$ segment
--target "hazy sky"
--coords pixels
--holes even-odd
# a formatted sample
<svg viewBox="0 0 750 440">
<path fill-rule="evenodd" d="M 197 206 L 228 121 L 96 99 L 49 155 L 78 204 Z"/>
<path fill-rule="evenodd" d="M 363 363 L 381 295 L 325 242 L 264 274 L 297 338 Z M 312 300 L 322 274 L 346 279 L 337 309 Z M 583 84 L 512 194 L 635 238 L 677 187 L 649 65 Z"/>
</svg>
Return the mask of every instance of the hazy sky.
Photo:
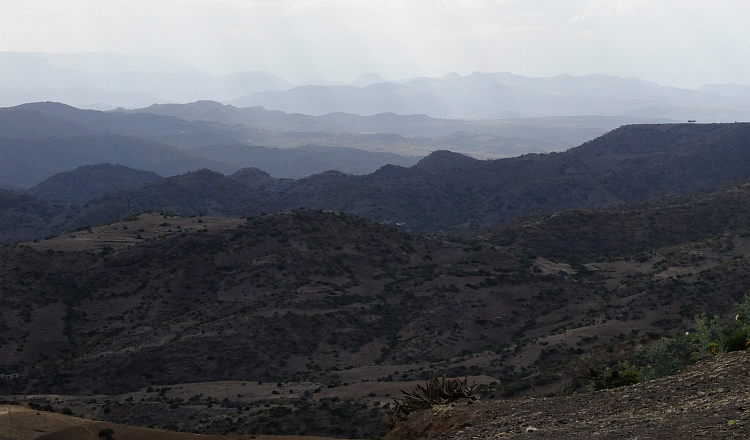
<svg viewBox="0 0 750 440">
<path fill-rule="evenodd" d="M 319 77 L 349 82 L 364 72 L 377 72 L 390 79 L 474 72 L 509 72 L 530 76 L 552 76 L 562 73 L 577 75 L 598 73 L 638 77 L 662 84 L 693 88 L 708 83 L 750 83 L 750 0 L 0 0 L 0 51 L 141 53 L 167 56 L 192 63 L 195 67 L 218 75 L 241 70 L 267 70 L 295 82 Z"/>
</svg>

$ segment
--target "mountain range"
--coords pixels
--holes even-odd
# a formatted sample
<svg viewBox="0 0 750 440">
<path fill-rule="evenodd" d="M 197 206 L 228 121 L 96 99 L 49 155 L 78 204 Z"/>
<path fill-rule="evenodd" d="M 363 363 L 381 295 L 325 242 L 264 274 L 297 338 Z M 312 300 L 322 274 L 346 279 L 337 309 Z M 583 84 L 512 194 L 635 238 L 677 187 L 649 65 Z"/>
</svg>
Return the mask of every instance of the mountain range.
<svg viewBox="0 0 750 440">
<path fill-rule="evenodd" d="M 387 152 L 373 152 L 339 146 L 318 146 L 306 144 L 303 140 L 286 149 L 248 145 L 248 140 L 254 139 L 259 143 L 277 136 L 272 132 L 243 125 L 229 125 L 207 121 L 188 121 L 174 117 L 141 113 L 137 114 L 108 113 L 91 110 L 83 110 L 57 103 L 34 103 L 12 108 L 0 109 L 0 148 L 4 159 L 0 166 L 0 181 L 7 186 L 30 187 L 59 172 L 68 171 L 81 166 L 103 163 L 117 164 L 169 176 L 205 168 L 230 173 L 249 166 L 262 168 L 278 177 L 301 177 L 333 169 L 355 174 L 370 173 L 385 164 L 413 165 L 420 156 L 404 156 Z M 299 133 L 292 132 L 286 135 L 290 141 L 299 139 Z"/>
<path fill-rule="evenodd" d="M 191 214 L 205 212 L 193 205 L 189 194 L 201 188 L 203 206 L 210 199 L 215 210 L 205 211 L 233 215 L 254 215 L 303 207 L 347 211 L 375 220 L 403 224 L 409 230 L 422 232 L 477 231 L 522 216 L 583 207 L 614 206 L 669 195 L 688 195 L 712 190 L 750 176 L 749 124 L 680 124 L 624 127 L 564 153 L 532 154 L 514 158 L 481 161 L 446 151 L 435 152 L 410 168 L 387 165 L 371 174 L 356 176 L 335 172 L 327 172 L 299 179 L 282 186 L 259 187 L 253 191 L 239 190 L 232 198 L 224 187 L 232 178 L 205 171 L 179 176 L 183 196 L 169 199 L 170 211 Z M 159 183 L 89 202 L 90 210 L 97 206 L 109 212 L 112 206 L 128 207 L 133 211 L 156 210 L 164 203 L 160 187 L 170 181 Z M 229 205 L 222 200 L 232 199 Z"/>
<path fill-rule="evenodd" d="M 55 99 L 99 110 L 85 110 L 57 102 L 36 102 L 0 109 L 0 249 L 0 414 L 4 421 L 0 438 L 79 439 L 98 438 L 275 438 L 501 438 L 743 437 L 750 423 L 748 377 L 750 335 L 750 121 L 750 95 L 750 86 L 712 83 L 694 91 L 604 75 L 529 78 L 502 72 L 390 81 L 373 72 L 346 84 L 321 81 L 295 85 L 264 71 L 214 77 L 169 58 L 90 53 L 74 55 L 0 52 L 0 104 Z M 442 381 L 444 396 L 422 391 Z"/>
<path fill-rule="evenodd" d="M 683 366 L 693 362 L 688 335 L 696 332 L 701 312 L 730 324 L 750 287 L 750 123 L 629 125 L 564 152 L 483 161 L 449 151 L 436 151 L 409 168 L 387 164 L 371 174 L 356 176 L 330 171 L 297 179 L 276 178 L 257 168 L 245 168 L 228 175 L 204 169 L 168 177 L 112 164 L 89 165 L 54 175 L 23 193 L 0 191 L 0 301 L 0 399 L 100 420 L 210 434 L 300 434 L 360 438 L 382 437 L 398 389 L 409 390 L 433 376 L 470 377 L 482 384 L 481 398 L 489 401 L 521 395 L 581 397 L 591 371 L 610 371 L 627 361 L 643 369 L 642 349 Z M 649 392 L 657 384 L 649 382 L 628 390 L 643 399 L 667 399 Z M 78 134 L 76 126 L 55 121 L 49 132 Z M 734 404 L 720 410 L 741 422 L 745 414 Z M 572 413 L 557 411 L 567 421 Z M 735 365 L 721 371 L 742 371 Z"/>
<path fill-rule="evenodd" d="M 108 109 L 120 106 L 132 108 L 146 106 L 158 102 L 186 102 L 204 99 L 216 99 L 225 100 L 262 91 L 277 90 L 292 87 L 290 83 L 272 74 L 265 72 L 240 72 L 232 75 L 214 76 L 196 70 L 188 64 L 161 57 L 150 57 L 100 53 L 78 54 L 60 54 L 0 52 L 0 105 L 17 105 L 25 102 L 44 101 L 61 101 L 71 105 L 89 108 Z"/>
<path fill-rule="evenodd" d="M 662 86 L 642 80 L 602 75 L 575 76 L 561 75 L 550 78 L 529 78 L 508 73 L 485 73 L 477 72 L 467 76 L 452 74 L 439 78 L 418 78 L 402 84 L 388 83 L 374 84 L 363 88 L 348 86 L 303 86 L 281 91 L 260 92 L 229 102 L 239 106 L 262 106 L 268 109 L 317 115 L 340 112 L 368 115 L 384 112 L 403 114 L 426 114 L 433 117 L 460 119 L 499 119 L 523 117 L 590 115 L 665 118 L 684 121 L 692 119 L 708 122 L 722 122 L 747 121 L 750 117 L 750 102 L 746 92 L 750 86 L 715 86 L 700 90 L 691 90 Z"/>
<path fill-rule="evenodd" d="M 476 72 L 466 76 L 452 73 L 439 78 L 417 78 L 401 81 L 388 81 L 376 74 L 365 74 L 347 85 L 320 81 L 305 85 L 292 84 L 268 72 L 240 72 L 223 76 L 212 76 L 194 69 L 184 63 L 157 57 L 143 57 L 109 54 L 57 54 L 0 52 L 0 105 L 7 106 L 36 101 L 59 101 L 75 106 L 108 110 L 118 107 L 139 108 L 153 104 L 186 103 L 201 100 L 216 100 L 242 107 L 262 106 L 270 110 L 320 115 L 338 112 L 366 115 L 391 112 L 400 115 L 419 114 L 450 119 L 498 119 L 524 117 L 570 116 L 613 116 L 670 119 L 681 121 L 722 122 L 747 121 L 750 117 L 750 85 L 728 84 L 710 84 L 695 90 L 664 86 L 643 80 L 603 75 L 572 76 L 564 74 L 548 78 L 531 78 L 513 74 Z"/>
<path fill-rule="evenodd" d="M 500 224 L 528 216 L 572 209 L 619 206 L 672 196 L 685 196 L 713 191 L 750 176 L 750 123 L 727 124 L 675 124 L 626 126 L 563 153 L 533 154 L 508 159 L 480 160 L 447 151 L 435 152 L 409 168 L 388 164 L 372 173 L 358 176 L 331 171 L 296 179 L 278 179 L 259 169 L 238 171 L 230 176 L 205 169 L 158 180 L 138 186 L 134 183 L 111 189 L 118 191 L 86 198 L 85 206 L 76 208 L 64 217 L 45 215 L 31 223 L 40 225 L 36 237 L 42 237 L 55 231 L 102 223 L 145 211 L 163 211 L 185 215 L 221 215 L 244 216 L 295 209 L 301 207 L 351 212 L 379 222 L 388 222 L 410 231 L 431 233 L 446 232 L 461 234 L 487 231 Z M 53 184 L 44 181 L 30 191 L 52 202 L 77 202 L 71 194 L 93 194 L 88 188 L 100 177 L 100 171 L 94 167 L 76 170 L 68 177 L 52 177 Z M 68 207 L 44 208 L 53 212 L 67 212 Z M 12 231 L 12 225 L 6 225 L 4 230 Z M 3 240 L 12 239 L 11 232 Z"/>
<path fill-rule="evenodd" d="M 69 171 L 79 166 L 106 163 L 118 164 L 167 176 L 204 168 L 231 174 L 244 166 L 259 168 L 277 177 L 298 178 L 329 170 L 353 174 L 367 174 L 386 164 L 410 166 L 434 150 L 449 149 L 482 158 L 515 156 L 530 152 L 561 151 L 595 137 L 624 123 L 654 122 L 640 118 L 548 118 L 505 121 L 472 121 L 444 120 L 421 116 L 403 116 L 384 114 L 367 117 L 348 114 L 333 114 L 321 117 L 270 111 L 260 108 L 239 108 L 210 101 L 201 101 L 189 104 L 153 106 L 141 110 L 105 112 L 79 109 L 59 103 L 45 102 L 24 104 L 16 107 L 0 109 L 0 147 L 4 152 L 4 161 L 0 166 L 0 182 L 6 187 L 29 187 L 58 172 Z"/>
</svg>

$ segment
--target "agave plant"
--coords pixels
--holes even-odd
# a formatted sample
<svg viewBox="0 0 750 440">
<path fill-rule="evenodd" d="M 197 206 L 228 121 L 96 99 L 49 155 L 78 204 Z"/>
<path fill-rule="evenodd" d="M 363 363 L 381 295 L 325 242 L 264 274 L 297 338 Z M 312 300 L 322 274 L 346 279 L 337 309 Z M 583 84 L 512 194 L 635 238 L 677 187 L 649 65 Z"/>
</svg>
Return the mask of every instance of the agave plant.
<svg viewBox="0 0 750 440">
<path fill-rule="evenodd" d="M 395 407 L 394 411 L 399 415 L 406 415 L 412 412 L 432 407 L 434 405 L 446 404 L 461 399 L 469 399 L 474 400 L 478 398 L 478 392 L 480 385 L 473 382 L 469 385 L 467 377 L 462 381 L 459 379 L 451 379 L 444 376 L 441 378 L 432 378 L 426 382 L 424 387 L 419 385 L 410 393 L 403 390 L 398 390 L 405 395 L 402 399 L 395 399 Z"/>
</svg>

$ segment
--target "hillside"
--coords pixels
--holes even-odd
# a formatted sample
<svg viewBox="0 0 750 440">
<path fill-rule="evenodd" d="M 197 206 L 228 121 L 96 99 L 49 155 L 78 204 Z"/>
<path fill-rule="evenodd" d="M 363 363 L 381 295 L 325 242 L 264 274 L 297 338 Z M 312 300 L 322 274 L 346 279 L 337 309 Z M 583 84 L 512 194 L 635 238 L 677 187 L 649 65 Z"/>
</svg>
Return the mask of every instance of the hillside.
<svg viewBox="0 0 750 440">
<path fill-rule="evenodd" d="M 432 374 L 470 375 L 491 386 L 487 398 L 522 394 L 569 393 L 582 390 L 582 369 L 633 357 L 635 347 L 690 330 L 698 312 L 734 317 L 734 305 L 750 288 L 750 238 L 731 221 L 721 235 L 652 249 L 643 254 L 581 262 L 544 258 L 517 246 L 503 247 L 481 240 L 471 241 L 415 236 L 344 213 L 298 210 L 249 218 L 180 217 L 151 213 L 33 243 L 0 247 L 3 311 L 0 394 L 29 395 L 26 401 L 52 404 L 58 411 L 67 406 L 89 417 L 149 426 L 177 423 L 180 428 L 209 433 L 298 433 L 358 437 L 384 434 L 383 415 L 397 387 L 407 389 Z M 61 395 L 53 402 L 47 394 Z"/>
<path fill-rule="evenodd" d="M 0 112 L 0 132 L 3 137 L 16 138 L 42 138 L 71 137 L 91 134 L 91 131 L 81 125 L 69 121 L 48 115 L 35 109 L 19 109 L 15 111 L 9 111 L 3 108 Z"/>
<path fill-rule="evenodd" d="M 407 231 L 427 233 L 475 234 L 525 217 L 573 209 L 611 207 L 644 202 L 656 198 L 706 193 L 748 178 L 750 166 L 750 124 L 699 124 L 626 126 L 563 153 L 525 155 L 515 158 L 482 161 L 448 151 L 437 151 L 409 168 L 387 165 L 370 174 L 357 176 L 331 171 L 294 180 L 273 178 L 256 180 L 249 186 L 239 179 L 206 170 L 187 173 L 142 186 L 102 195 L 68 217 L 64 223 L 40 223 L 34 237 L 39 238 L 56 231 L 103 223 L 147 211 L 164 211 L 186 215 L 202 214 L 244 216 L 301 208 L 339 210 L 352 213 L 380 222 L 390 222 Z M 103 138 L 111 148 L 129 142 L 126 138 Z M 66 212 L 66 207 L 46 207 L 56 215 Z M 14 222 L 4 225 L 12 242 Z M 24 168 L 15 165 L 9 172 L 18 173 Z M 31 140 L 46 148 L 50 143 Z M 100 157 L 107 154 L 106 149 L 96 152 Z M 143 161 L 149 157 L 138 156 L 134 160 Z M 70 191 L 85 191 L 71 187 Z M 33 174 L 25 172 L 24 179 Z"/>
<path fill-rule="evenodd" d="M 436 152 L 410 168 L 387 166 L 366 177 L 329 172 L 297 180 L 275 178 L 252 167 L 227 176 L 205 169 L 119 190 L 75 207 L 54 206 L 26 194 L 1 192 L 3 237 L 33 237 L 37 240 L 0 246 L 0 393 L 4 399 L 69 411 L 93 419 L 211 434 L 277 434 L 363 438 L 384 436 L 396 389 L 409 389 L 433 375 L 470 376 L 485 385 L 482 402 L 517 396 L 564 396 L 575 409 L 589 368 L 602 369 L 625 359 L 637 363 L 636 348 L 685 343 L 681 335 L 694 331 L 696 314 L 705 313 L 728 321 L 738 313 L 735 305 L 750 289 L 749 183 L 739 180 L 747 175 L 747 124 L 626 126 L 569 152 L 484 162 L 447 151 Z M 79 176 L 98 171 L 132 177 L 152 175 L 101 165 L 81 170 L 59 188 L 75 195 Z M 445 224 L 465 238 L 416 235 L 407 230 Z M 362 210 L 383 205 L 374 220 L 341 211 L 351 206 Z M 683 366 L 691 363 L 684 349 L 674 357 Z M 572 420 L 573 414 L 563 405 L 560 420 Z M 612 429 L 640 429 L 637 424 L 616 424 Z M 598 413 L 598 417 L 616 421 L 619 413 Z M 475 234 L 484 224 L 494 226 L 483 237 Z M 309 209 L 324 200 L 332 210 Z M 580 208 L 551 213 L 560 205 Z M 557 433 L 545 419 L 544 429 Z M 550 213 L 528 218 L 537 210 Z"/>
<path fill-rule="evenodd" d="M 113 429 L 115 436 L 118 440 L 141 439 L 190 440 L 194 439 L 209 440 L 217 440 L 226 439 L 226 435 L 208 436 L 162 429 L 146 428 L 126 425 L 110 422 L 98 422 L 73 416 L 34 410 L 27 407 L 15 405 L 4 405 L 0 410 L 0 417 L 6 421 L 10 409 L 12 421 L 10 428 L 12 437 L 8 437 L 8 425 L 0 429 L 0 439 L 27 440 L 39 439 L 48 440 L 99 440 L 98 432 L 103 429 Z M 233 436 L 237 439 L 253 438 L 259 440 L 331 440 L 322 437 L 306 436 L 248 436 Z"/>
<path fill-rule="evenodd" d="M 0 184 L 28 188 L 59 172 L 71 171 L 80 166 L 107 163 L 155 172 L 167 176 L 205 168 L 230 174 L 244 167 L 260 168 L 276 177 L 302 177 L 329 170 L 355 174 L 368 174 L 387 164 L 410 166 L 430 150 L 434 140 L 405 138 L 374 133 L 341 135 L 325 132 L 277 132 L 237 124 L 229 125 L 204 121 L 187 121 L 176 117 L 142 113 L 103 112 L 77 109 L 60 103 L 42 102 L 0 109 L 0 153 L 5 159 L 0 166 Z M 488 144 L 487 138 L 467 142 L 472 145 Z M 409 156 L 402 156 L 389 151 L 389 145 Z M 362 146 L 376 151 L 365 151 L 352 146 Z"/>
<path fill-rule="evenodd" d="M 586 438 L 610 439 L 631 438 L 683 439 L 688 438 L 747 438 L 750 428 L 750 352 L 740 352 L 723 355 L 690 367 L 670 377 L 632 386 L 590 394 L 547 399 L 542 398 L 482 403 L 466 406 L 439 407 L 412 415 L 388 434 L 383 440 L 395 440 L 503 438 L 577 439 Z"/>
<path fill-rule="evenodd" d="M 68 208 L 62 208 L 58 206 L 53 206 L 41 200 L 27 194 L 18 193 L 0 189 L 0 243 L 14 242 L 31 240 L 47 236 L 60 229 L 64 229 L 73 216 Z"/>
<path fill-rule="evenodd" d="M 483 237 L 496 245 L 514 246 L 554 260 L 575 261 L 591 261 L 596 258 L 619 257 L 647 252 L 661 247 L 699 241 L 722 236 L 728 231 L 748 232 L 747 226 L 750 222 L 750 184 L 744 183 L 726 189 L 693 197 L 670 197 L 623 207 L 563 211 L 548 215 L 518 221 L 500 227 Z"/>
<path fill-rule="evenodd" d="M 18 112 L 28 113 L 30 111 L 41 113 L 49 117 L 75 124 L 93 132 L 140 138 L 184 148 L 205 145 L 242 142 L 254 131 L 250 129 L 202 121 L 187 121 L 174 117 L 157 115 L 112 113 L 93 110 L 84 110 L 56 102 L 36 102 L 0 109 L 0 119 L 11 118 L 18 118 Z M 42 131 L 38 130 L 33 133 L 34 138 L 44 137 Z"/>
<path fill-rule="evenodd" d="M 408 167 L 414 165 L 422 157 L 416 156 L 401 156 L 395 153 L 377 152 L 371 152 L 353 148 L 306 145 L 293 148 L 273 148 L 245 145 L 218 145 L 192 149 L 187 151 L 191 156 L 221 162 L 233 164 L 234 169 L 249 167 L 258 168 L 275 177 L 282 178 L 300 178 L 331 170 L 335 170 L 343 173 L 359 175 L 368 174 L 387 164 Z"/>
<path fill-rule="evenodd" d="M 436 152 L 409 168 L 387 165 L 369 175 L 357 176 L 328 172 L 296 180 L 290 184 L 249 193 L 241 190 L 232 197 L 224 191 L 212 201 L 213 212 L 229 215 L 254 215 L 303 207 L 338 210 L 354 213 L 374 220 L 405 224 L 408 230 L 419 232 L 469 233 L 492 227 L 519 217 L 579 208 L 612 206 L 643 201 L 672 194 L 687 195 L 710 191 L 750 176 L 750 124 L 664 125 L 627 126 L 566 152 L 541 155 L 532 154 L 515 158 L 481 161 L 446 152 Z M 206 212 L 188 202 L 161 207 L 153 197 L 161 185 L 170 185 L 168 179 L 150 189 L 137 190 L 92 202 L 92 209 L 108 210 L 113 206 L 138 206 L 133 212 L 141 212 L 147 208 L 189 214 Z M 223 181 L 220 175 L 190 174 L 179 178 L 209 189 L 212 182 Z M 116 214 L 121 217 L 130 213 L 120 210 Z"/>
<path fill-rule="evenodd" d="M 579 116 L 468 120 L 464 119 L 440 119 L 421 114 L 398 114 L 391 112 L 362 116 L 357 114 L 337 112 L 316 116 L 298 113 L 287 113 L 276 110 L 269 110 L 259 106 L 251 107 L 238 107 L 213 101 L 200 101 L 186 104 L 155 104 L 146 108 L 130 110 L 117 110 L 113 112 L 134 113 L 148 113 L 166 116 L 172 116 L 187 120 L 219 122 L 225 124 L 243 124 L 272 131 L 352 133 L 373 133 L 396 134 L 401 136 L 430 138 L 445 137 L 462 133 L 490 135 L 500 138 L 518 138 L 528 140 L 532 139 L 544 144 L 551 139 L 574 146 L 621 125 L 655 123 L 676 122 L 665 118 L 652 119 L 633 117 L 601 116 Z"/>
<path fill-rule="evenodd" d="M 71 204 L 82 203 L 122 189 L 132 188 L 159 181 L 164 178 L 155 173 L 126 167 L 120 165 L 98 164 L 80 167 L 68 172 L 58 173 L 34 186 L 29 192 L 35 196 L 52 203 L 66 203 Z"/>
<path fill-rule="evenodd" d="M 26 139 L 0 138 L 0 150 L 3 160 L 0 164 L 0 175 L 4 181 L 27 187 L 33 186 L 58 173 L 72 170 L 81 166 L 105 163 L 115 164 L 168 176 L 208 167 L 218 168 L 218 162 L 191 157 L 175 147 L 149 140 L 125 136 L 104 134 L 93 134 L 73 137 Z"/>
</svg>

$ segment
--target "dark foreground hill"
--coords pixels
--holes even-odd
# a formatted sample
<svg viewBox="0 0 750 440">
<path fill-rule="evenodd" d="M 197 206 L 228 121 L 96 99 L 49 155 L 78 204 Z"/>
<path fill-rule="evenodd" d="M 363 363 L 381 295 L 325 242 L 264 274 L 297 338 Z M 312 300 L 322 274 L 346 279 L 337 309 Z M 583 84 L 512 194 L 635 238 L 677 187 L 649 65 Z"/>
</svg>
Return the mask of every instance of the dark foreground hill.
<svg viewBox="0 0 750 440">
<path fill-rule="evenodd" d="M 407 420 L 396 426 L 384 439 L 395 440 L 506 438 L 534 438 L 555 440 L 645 438 L 672 439 L 705 438 L 715 439 L 724 438 L 746 439 L 750 434 L 750 352 L 740 352 L 723 355 L 692 366 L 670 377 L 632 386 L 589 394 L 547 399 L 543 398 L 512 400 L 436 408 L 412 414 Z"/>
<path fill-rule="evenodd" d="M 416 236 L 348 214 L 297 210 L 248 218 L 181 217 L 150 214 L 41 241 L 0 247 L 0 271 L 3 326 L 0 330 L 0 395 L 60 394 L 57 410 L 67 405 L 91 417 L 157 426 L 176 422 L 180 428 L 205 432 L 307 433 L 359 437 L 383 434 L 383 408 L 396 388 L 407 388 L 433 374 L 479 376 L 490 387 L 486 397 L 583 391 L 582 371 L 589 366 L 603 367 L 621 359 L 632 359 L 636 347 L 691 331 L 694 316 L 702 312 L 728 317 L 736 315 L 735 305 L 750 288 L 750 237 L 729 222 L 723 233 L 622 257 L 571 262 L 543 258 L 516 245 L 505 247 L 480 240 L 466 241 Z M 30 397 L 40 404 L 50 399 Z"/>
</svg>

